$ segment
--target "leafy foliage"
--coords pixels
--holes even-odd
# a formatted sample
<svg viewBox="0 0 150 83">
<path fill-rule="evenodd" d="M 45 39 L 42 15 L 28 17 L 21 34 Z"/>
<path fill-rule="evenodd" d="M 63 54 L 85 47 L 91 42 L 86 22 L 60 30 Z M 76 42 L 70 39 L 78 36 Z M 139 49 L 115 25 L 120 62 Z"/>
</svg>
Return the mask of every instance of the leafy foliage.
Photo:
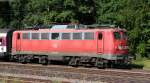
<svg viewBox="0 0 150 83">
<path fill-rule="evenodd" d="M 4 27 L 9 26 L 17 28 L 22 28 L 28 26 L 32 26 L 38 24 L 48 24 L 54 22 L 60 22 L 64 23 L 69 22 L 77 22 L 85 24 L 99 23 L 100 24 L 114 24 L 121 27 L 125 28 L 128 30 L 129 42 L 130 49 L 129 50 L 131 54 L 143 57 L 150 57 L 146 53 L 148 44 L 150 44 L 150 0 L 13 0 L 13 1 L 5 3 L 0 3 L 0 27 Z M 2 12 L 2 11 L 6 11 L 7 12 Z"/>
<path fill-rule="evenodd" d="M 10 15 L 11 17 L 10 13 L 9 15 L 10 11 L 8 11 L 9 7 L 8 2 L 0 2 L 0 28 L 3 28 L 8 27 L 10 20 Z"/>
<path fill-rule="evenodd" d="M 129 42 L 130 50 L 129 48 L 130 53 L 134 55 L 136 54 L 138 56 L 147 57 L 147 54 L 145 53 L 146 49 L 146 46 L 147 42 L 150 38 L 150 30 L 149 26 L 150 28 L 149 22 L 150 24 L 150 9 L 149 11 L 150 5 L 150 0 L 96 0 L 97 6 L 96 5 L 97 10 L 97 14 L 96 14 L 98 18 L 97 19 L 97 23 L 102 23 L 115 24 L 122 27 L 126 28 L 128 30 Z"/>
</svg>

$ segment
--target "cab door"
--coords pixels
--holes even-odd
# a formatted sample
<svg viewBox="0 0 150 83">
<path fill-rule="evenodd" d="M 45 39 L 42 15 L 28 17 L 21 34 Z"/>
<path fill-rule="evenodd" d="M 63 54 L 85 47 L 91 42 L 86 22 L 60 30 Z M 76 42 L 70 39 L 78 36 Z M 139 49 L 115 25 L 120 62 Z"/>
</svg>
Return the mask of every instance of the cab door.
<svg viewBox="0 0 150 83">
<path fill-rule="evenodd" d="M 97 52 L 99 53 L 103 53 L 104 48 L 104 44 L 103 40 L 104 42 L 103 36 L 103 32 L 98 32 L 97 37 Z"/>
<path fill-rule="evenodd" d="M 20 51 L 21 49 L 21 38 L 19 37 L 21 37 L 19 32 L 18 34 L 17 32 L 16 37 L 16 51 Z"/>
</svg>

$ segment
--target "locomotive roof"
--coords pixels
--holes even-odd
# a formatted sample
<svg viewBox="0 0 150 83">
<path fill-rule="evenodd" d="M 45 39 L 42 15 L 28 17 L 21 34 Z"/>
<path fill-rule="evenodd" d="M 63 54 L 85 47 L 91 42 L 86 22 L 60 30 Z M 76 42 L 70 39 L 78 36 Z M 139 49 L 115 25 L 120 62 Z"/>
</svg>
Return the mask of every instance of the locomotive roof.
<svg viewBox="0 0 150 83">
<path fill-rule="evenodd" d="M 31 31 L 34 32 L 32 31 L 49 32 L 47 31 L 54 32 L 73 32 L 84 31 L 82 32 L 86 31 L 84 32 L 89 31 L 94 31 L 92 32 L 97 31 L 114 31 L 118 30 L 125 31 L 125 29 L 122 29 L 118 27 L 115 27 L 115 25 L 110 25 L 106 24 L 108 25 L 104 25 L 94 24 L 90 25 L 76 24 L 51 24 L 53 25 L 49 25 L 49 27 L 43 26 L 39 25 L 41 26 L 36 26 L 28 28 L 26 28 L 22 30 L 16 30 L 20 32 L 20 31 L 23 32 Z"/>
<path fill-rule="evenodd" d="M 33 32 L 40 32 L 38 31 L 43 32 L 73 32 L 84 31 L 82 32 L 91 31 L 93 32 L 98 31 L 127 31 L 125 29 L 117 28 L 100 28 L 98 29 L 54 29 L 56 30 L 50 29 L 42 29 L 34 30 L 36 29 L 26 30 L 19 30 L 16 32 L 30 32 L 28 31 Z"/>
</svg>

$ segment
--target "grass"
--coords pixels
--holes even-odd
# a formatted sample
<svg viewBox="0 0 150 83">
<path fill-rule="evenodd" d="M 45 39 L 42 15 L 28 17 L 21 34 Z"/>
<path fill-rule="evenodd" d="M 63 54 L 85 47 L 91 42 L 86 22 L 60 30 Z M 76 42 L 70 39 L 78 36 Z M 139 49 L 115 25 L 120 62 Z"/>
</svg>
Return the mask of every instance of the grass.
<svg viewBox="0 0 150 83">
<path fill-rule="evenodd" d="M 1 78 L 0 81 L 0 83 L 11 83 L 9 82 L 14 83 L 22 83 L 24 82 L 18 79 L 11 79 L 5 78 Z"/>
<path fill-rule="evenodd" d="M 150 60 L 145 60 L 144 63 L 144 69 L 149 69 L 150 71 Z"/>
<path fill-rule="evenodd" d="M 150 59 L 142 59 L 140 60 L 133 60 L 132 65 L 133 63 L 133 68 L 139 68 L 147 70 L 150 70 Z"/>
</svg>

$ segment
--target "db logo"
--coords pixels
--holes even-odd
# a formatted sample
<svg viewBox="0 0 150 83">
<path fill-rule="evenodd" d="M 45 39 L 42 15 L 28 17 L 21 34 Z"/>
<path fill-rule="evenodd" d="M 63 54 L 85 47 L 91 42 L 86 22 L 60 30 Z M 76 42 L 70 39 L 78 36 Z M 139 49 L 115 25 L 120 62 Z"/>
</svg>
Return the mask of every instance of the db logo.
<svg viewBox="0 0 150 83">
<path fill-rule="evenodd" d="M 57 44 L 53 44 L 53 48 L 58 48 L 58 45 Z"/>
</svg>

